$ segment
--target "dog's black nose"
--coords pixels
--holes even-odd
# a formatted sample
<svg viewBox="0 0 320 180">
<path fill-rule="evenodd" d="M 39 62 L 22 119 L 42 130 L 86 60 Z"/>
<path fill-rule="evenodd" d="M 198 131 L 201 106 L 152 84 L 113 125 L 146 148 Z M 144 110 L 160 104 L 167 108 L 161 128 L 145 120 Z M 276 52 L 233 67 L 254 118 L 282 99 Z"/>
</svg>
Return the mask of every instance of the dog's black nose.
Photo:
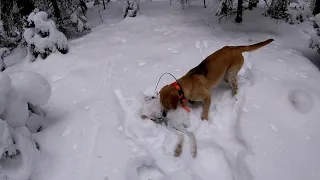
<svg viewBox="0 0 320 180">
<path fill-rule="evenodd" d="M 162 110 L 162 116 L 165 117 L 167 116 L 167 112 L 164 110 Z"/>
</svg>

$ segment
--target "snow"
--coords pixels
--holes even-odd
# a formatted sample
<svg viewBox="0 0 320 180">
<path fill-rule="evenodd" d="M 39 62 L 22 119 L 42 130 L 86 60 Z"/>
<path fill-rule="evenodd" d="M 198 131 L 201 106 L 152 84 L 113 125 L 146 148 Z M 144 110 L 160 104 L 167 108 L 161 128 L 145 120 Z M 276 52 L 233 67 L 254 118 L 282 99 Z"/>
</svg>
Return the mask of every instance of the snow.
<svg viewBox="0 0 320 180">
<path fill-rule="evenodd" d="M 19 72 L 12 74 L 10 77 L 12 81 L 12 86 L 17 92 L 18 93 L 23 96 L 26 101 L 34 105 L 45 105 L 48 101 L 51 95 L 51 87 L 49 83 L 44 77 L 37 73 L 33 72 Z"/>
<path fill-rule="evenodd" d="M 7 99 L 7 96 L 12 87 L 11 81 L 10 77 L 6 74 L 4 73 L 0 73 L 0 85 L 1 83 L 0 90 L 0 114 L 2 113 L 5 107 Z"/>
<path fill-rule="evenodd" d="M 43 61 L 28 62 L 24 59 L 4 70 L 10 76 L 0 75 L 0 83 L 10 84 L 11 77 L 13 87 L 20 85 L 27 89 L 20 93 L 13 91 L 8 92 L 22 94 L 19 98 L 43 105 L 45 110 L 45 124 L 42 131 L 36 132 L 38 122 L 42 121 L 36 106 L 30 122 L 26 124 L 33 138 L 21 128 L 16 133 L 27 140 L 18 142 L 31 157 L 26 157 L 23 170 L 15 177 L 29 177 L 34 180 L 78 179 L 129 180 L 144 179 L 165 180 L 169 179 L 202 180 L 212 179 L 237 180 L 301 179 L 318 180 L 320 163 L 318 153 L 320 151 L 319 128 L 320 87 L 319 83 L 320 74 L 318 68 L 307 58 L 312 57 L 319 58 L 314 50 L 308 48 L 309 39 L 314 32 L 312 25 L 307 21 L 293 25 L 278 22 L 262 15 L 263 10 L 259 8 L 244 13 L 243 23 L 238 25 L 231 22 L 219 23 L 210 6 L 204 10 L 200 2 L 193 2 L 182 11 L 180 4 L 174 3 L 170 6 L 168 2 L 140 2 L 141 13 L 136 17 L 123 19 L 122 2 L 109 2 L 106 11 L 100 10 L 105 23 L 98 25 L 100 17 L 95 6 L 88 10 L 88 22 L 94 26 L 90 34 L 68 42 L 71 51 L 67 54 L 54 53 Z M 213 90 L 209 121 L 200 120 L 202 109 L 198 104 L 190 105 L 191 112 L 187 113 L 181 107 L 167 115 L 169 120 L 175 126 L 184 125 L 188 131 L 195 135 L 198 156 L 192 157 L 191 139 L 184 135 L 181 157 L 174 157 L 176 145 L 182 135 L 163 125 L 152 122 L 147 118 L 160 115 L 156 99 L 145 99 L 145 96 L 158 96 L 154 90 L 159 77 L 166 71 L 179 78 L 211 53 L 226 45 L 243 45 L 256 43 L 270 38 L 276 39 L 272 43 L 254 52 L 244 53 L 245 63 L 239 74 L 239 94 L 235 97 L 231 97 L 231 89 L 223 82 Z M 163 86 L 174 81 L 171 76 L 162 76 L 157 92 Z M 40 145 L 39 151 L 32 146 L 33 139 Z M 8 61 L 17 56 L 11 53 L 4 61 Z M 4 96 L 8 90 L 0 88 L 0 96 Z M 28 76 L 28 81 L 24 81 L 19 78 Z M 45 78 L 39 77 L 31 72 L 35 72 Z M 30 168 L 29 164 L 35 164 L 34 169 Z M 140 118 L 142 114 L 146 115 L 145 119 Z"/>
<path fill-rule="evenodd" d="M 1 162 L 2 172 L 1 174 L 3 174 L 8 178 L 14 180 L 23 180 L 27 178 L 25 177 L 32 177 L 32 173 L 34 168 L 37 164 L 39 160 L 40 155 L 38 154 L 40 153 L 37 149 L 34 143 L 34 141 L 31 134 L 26 127 L 21 127 L 14 130 L 13 131 L 13 137 L 15 140 L 17 147 L 20 151 L 22 157 L 11 159 L 8 158 Z"/>
<path fill-rule="evenodd" d="M 0 138 L 1 136 L 0 143 L 0 152 L 1 156 L 6 151 L 8 151 L 8 155 L 11 155 L 13 154 L 9 154 L 8 148 L 9 149 L 13 144 L 13 142 L 10 134 L 10 130 L 8 125 L 5 121 L 1 120 L 0 121 L 0 129 L 1 134 Z"/>
<path fill-rule="evenodd" d="M 15 128 L 25 126 L 29 116 L 29 109 L 32 109 L 35 113 L 39 115 L 43 115 L 42 111 L 39 109 L 39 105 L 45 105 L 48 101 L 51 95 L 51 87 L 47 80 L 44 77 L 37 73 L 31 72 L 18 72 L 11 74 L 9 78 L 5 73 L 1 73 L 1 81 L 5 86 L 5 88 L 1 88 L 0 92 L 2 97 L 1 102 L 1 116 L 11 127 Z"/>
<path fill-rule="evenodd" d="M 35 168 L 38 164 L 40 154 L 34 138 L 32 132 L 36 132 L 43 123 L 44 115 L 40 105 L 45 105 L 49 100 L 51 93 L 51 89 L 50 85 L 46 80 L 46 79 L 39 74 L 31 72 L 17 72 L 10 75 L 10 76 L 1 71 L 0 76 L 1 89 L 0 87 L 0 131 L 1 129 L 0 150 L 1 157 L 0 166 L 0 179 L 23 180 L 31 178 Z"/>
<path fill-rule="evenodd" d="M 7 68 L 7 66 L 4 62 L 3 58 L 9 54 L 10 52 L 10 50 L 9 49 L 4 47 L 5 48 L 0 48 L 0 70 L 3 71 Z"/>
</svg>

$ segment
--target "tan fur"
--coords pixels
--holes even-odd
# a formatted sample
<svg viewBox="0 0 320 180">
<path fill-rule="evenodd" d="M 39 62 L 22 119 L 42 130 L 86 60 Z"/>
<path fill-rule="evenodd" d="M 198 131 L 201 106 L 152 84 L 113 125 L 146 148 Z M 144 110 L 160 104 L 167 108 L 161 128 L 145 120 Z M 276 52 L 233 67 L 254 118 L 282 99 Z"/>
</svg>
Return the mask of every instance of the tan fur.
<svg viewBox="0 0 320 180">
<path fill-rule="evenodd" d="M 228 83 L 232 89 L 232 95 L 236 95 L 238 90 L 237 75 L 239 71 L 243 65 L 244 61 L 244 57 L 242 55 L 243 52 L 248 52 L 256 50 L 272 42 L 274 39 L 268 39 L 268 40 L 255 44 L 247 46 L 226 46 L 222 48 L 210 55 L 199 64 L 199 65 L 192 69 L 185 75 L 178 80 L 179 84 L 180 84 L 186 98 L 190 101 L 194 101 L 203 102 L 203 110 L 201 118 L 203 120 L 208 120 L 208 115 L 211 102 L 211 92 L 213 87 L 215 87 L 222 78 Z M 179 95 L 177 90 L 171 85 L 165 85 L 160 91 L 160 101 L 164 110 L 168 111 L 172 109 L 176 109 L 179 103 Z"/>
</svg>

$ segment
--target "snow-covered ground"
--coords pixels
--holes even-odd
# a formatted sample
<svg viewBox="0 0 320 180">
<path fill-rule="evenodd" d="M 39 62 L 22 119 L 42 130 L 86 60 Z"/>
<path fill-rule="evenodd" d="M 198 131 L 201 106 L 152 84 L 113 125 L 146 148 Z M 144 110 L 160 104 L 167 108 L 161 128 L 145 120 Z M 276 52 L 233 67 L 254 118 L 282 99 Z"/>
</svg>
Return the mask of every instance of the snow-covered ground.
<svg viewBox="0 0 320 180">
<path fill-rule="evenodd" d="M 315 51 L 308 49 L 308 40 L 313 30 L 308 22 L 293 26 L 263 16 L 261 8 L 245 12 L 243 23 L 239 25 L 229 22 L 218 23 L 211 6 L 206 9 L 196 3 L 182 10 L 178 3 L 169 7 L 169 2 L 142 2 L 139 17 L 121 20 L 122 3 L 112 1 L 102 13 L 104 24 L 99 25 L 99 15 L 95 9 L 89 9 L 89 17 L 95 26 L 90 34 L 69 42 L 70 52 L 65 55 L 58 53 L 52 54 L 45 60 L 40 60 L 30 63 L 21 58 L 24 51 L 16 50 L 4 60 L 11 66 L 4 72 L 10 74 L 21 71 L 34 71 L 44 76 L 51 85 L 51 97 L 45 108 L 48 119 L 43 131 L 33 134 L 40 145 L 40 161 L 32 175 L 32 180 L 134 180 L 138 179 L 143 180 L 209 180 L 213 179 L 234 180 L 268 180 L 272 179 L 295 180 L 307 179 L 312 180 L 320 180 L 320 130 L 320 94 L 320 72 L 309 59 L 316 61 L 319 56 L 315 55 Z M 140 118 L 139 111 L 143 102 L 142 92 L 147 89 L 154 88 L 158 79 L 163 72 L 170 72 L 179 78 L 208 55 L 226 45 L 244 45 L 262 41 L 269 38 L 276 39 L 272 43 L 254 52 L 244 54 L 246 63 L 239 76 L 241 81 L 237 100 L 231 97 L 231 90 L 223 83 L 213 91 L 211 110 L 209 116 L 209 121 L 200 121 L 201 107 L 191 106 L 191 113 L 187 115 L 180 109 L 177 113 L 177 118 L 185 118 L 190 121 L 190 130 L 195 134 L 198 146 L 198 155 L 193 159 L 190 153 L 189 141 L 186 137 L 181 157 L 177 158 L 173 156 L 177 136 L 162 126 Z M 173 81 L 170 76 L 164 76 L 158 88 Z"/>
</svg>

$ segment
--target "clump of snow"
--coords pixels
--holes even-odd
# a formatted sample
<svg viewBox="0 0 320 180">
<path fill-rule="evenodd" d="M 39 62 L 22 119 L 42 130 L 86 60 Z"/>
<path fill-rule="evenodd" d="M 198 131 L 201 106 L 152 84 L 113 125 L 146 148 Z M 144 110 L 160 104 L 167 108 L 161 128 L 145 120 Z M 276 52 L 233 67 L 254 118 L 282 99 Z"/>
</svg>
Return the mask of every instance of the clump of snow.
<svg viewBox="0 0 320 180">
<path fill-rule="evenodd" d="M 11 81 L 9 81 L 7 77 L 3 78 L 10 88 L 8 93 L 8 89 L 5 89 L 6 95 L 6 101 L 4 102 L 5 106 L 1 116 L 10 126 L 15 128 L 25 126 L 29 116 L 29 110 L 30 110 L 37 114 L 42 115 L 43 113 L 39 110 L 39 106 L 44 105 L 47 103 L 51 95 L 51 87 L 47 80 L 44 77 L 37 73 L 31 72 L 17 72 L 10 76 Z"/>
<path fill-rule="evenodd" d="M 2 155 L 2 157 L 0 157 L 0 159 L 4 156 L 12 156 L 17 151 L 13 151 L 11 150 L 14 145 L 10 132 L 10 128 L 6 122 L 0 119 L 0 155 Z"/>
<path fill-rule="evenodd" d="M 22 127 L 12 130 L 12 137 L 14 140 L 16 144 L 17 149 L 19 150 L 19 154 L 15 156 L 12 158 L 6 158 L 1 160 L 0 163 L 0 174 L 4 176 L 5 179 L 16 180 L 29 180 L 35 167 L 39 163 L 39 159 L 40 153 L 30 132 L 26 127 Z"/>
<path fill-rule="evenodd" d="M 126 0 L 124 3 L 123 11 L 124 13 L 124 18 L 128 17 L 126 16 L 132 17 L 136 17 L 139 11 L 139 6 L 140 0 Z"/>
<path fill-rule="evenodd" d="M 71 21 L 74 25 L 75 26 L 77 27 L 77 31 L 81 32 L 85 30 L 90 30 L 90 26 L 87 19 L 83 14 L 79 13 L 81 11 L 76 11 L 70 15 Z"/>
<path fill-rule="evenodd" d="M 2 113 L 6 105 L 8 94 L 10 90 L 11 92 L 12 87 L 11 80 L 9 76 L 5 73 L 0 73 L 0 85 L 1 83 L 0 90 L 0 114 Z"/>
<path fill-rule="evenodd" d="M 39 149 L 31 133 L 32 132 L 37 132 L 44 119 L 44 114 L 41 105 L 45 105 L 48 101 L 51 95 L 51 87 L 47 80 L 44 77 L 37 73 L 31 72 L 18 72 L 14 73 L 10 76 L 2 72 L 0 74 L 0 134 L 0 173 L 2 178 L 13 180 L 28 180 L 38 162 L 39 155 Z"/>
<path fill-rule="evenodd" d="M 3 47 L 5 48 L 0 48 L 0 58 L 4 58 L 6 56 L 10 54 L 10 49 L 8 48 Z"/>
<path fill-rule="evenodd" d="M 310 2 L 307 2 L 303 0 L 298 0 L 297 2 L 293 2 L 289 3 L 288 8 L 287 6 L 287 11 L 286 13 L 288 14 L 287 21 L 288 22 L 291 24 L 298 24 L 306 20 L 310 17 L 312 16 L 312 12 L 310 8 Z"/>
<path fill-rule="evenodd" d="M 68 43 L 66 36 L 57 29 L 54 21 L 48 19 L 48 15 L 46 12 L 36 9 L 32 12 L 31 12 L 27 19 L 27 24 L 26 28 L 24 32 L 24 37 L 28 45 L 28 55 L 27 59 L 34 62 L 39 55 L 44 59 L 52 53 L 58 51 L 64 54 L 68 53 L 69 50 Z"/>
<path fill-rule="evenodd" d="M 316 17 L 312 18 L 314 24 L 313 25 L 316 31 L 317 32 L 312 34 L 310 39 L 309 42 L 309 47 L 313 49 L 316 48 L 319 55 L 320 53 L 320 13 L 316 15 L 314 16 Z"/>
<path fill-rule="evenodd" d="M 10 51 L 10 49 L 8 48 L 0 48 L 0 71 L 4 71 L 7 67 L 5 63 L 4 62 L 4 57 L 8 55 L 9 55 Z M 0 35 L 1 37 L 1 33 Z"/>
<path fill-rule="evenodd" d="M 19 72 L 15 73 L 10 76 L 12 81 L 12 86 L 16 91 L 17 93 L 22 95 L 26 101 L 34 105 L 45 105 L 48 101 L 51 95 L 51 87 L 49 83 L 44 77 L 37 73 L 33 72 Z"/>
</svg>

